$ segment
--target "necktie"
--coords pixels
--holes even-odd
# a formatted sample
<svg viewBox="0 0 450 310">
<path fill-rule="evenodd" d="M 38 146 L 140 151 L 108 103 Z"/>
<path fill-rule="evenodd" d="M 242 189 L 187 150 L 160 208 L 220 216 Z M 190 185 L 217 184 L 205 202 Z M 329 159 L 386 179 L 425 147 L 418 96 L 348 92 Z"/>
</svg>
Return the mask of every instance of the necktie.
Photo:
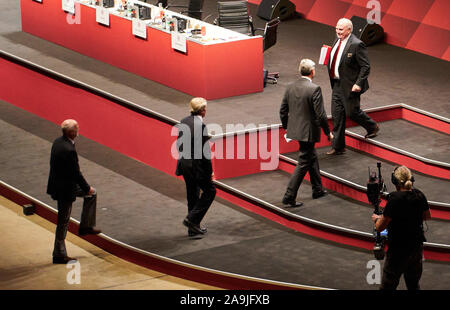
<svg viewBox="0 0 450 310">
<path fill-rule="evenodd" d="M 331 70 L 330 75 L 332 79 L 335 78 L 335 70 L 336 60 L 338 57 L 339 50 L 341 45 L 341 40 L 339 40 L 339 43 L 337 48 L 334 54 L 334 55 L 331 66 Z"/>
</svg>

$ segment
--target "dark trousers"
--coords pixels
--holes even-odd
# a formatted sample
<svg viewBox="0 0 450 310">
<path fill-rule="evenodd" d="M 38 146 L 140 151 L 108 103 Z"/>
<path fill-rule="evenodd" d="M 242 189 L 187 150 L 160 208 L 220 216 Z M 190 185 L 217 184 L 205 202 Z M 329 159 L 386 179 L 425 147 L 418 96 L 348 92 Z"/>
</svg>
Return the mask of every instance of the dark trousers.
<svg viewBox="0 0 450 310">
<path fill-rule="evenodd" d="M 322 185 L 319 166 L 317 155 L 314 142 L 303 142 L 299 141 L 300 147 L 300 152 L 299 154 L 298 163 L 290 180 L 283 200 L 290 201 L 295 201 L 300 186 L 307 172 L 309 172 L 313 192 L 318 192 L 322 190 Z"/>
<path fill-rule="evenodd" d="M 72 201 L 58 201 L 57 203 L 58 211 L 57 224 L 55 236 L 55 240 L 53 253 L 53 257 L 63 257 L 67 256 L 67 253 L 65 243 L 65 239 L 67 234 L 68 226 L 71 214 L 72 206 Z M 80 224 L 80 229 L 94 227 L 96 223 L 96 208 L 97 198 L 96 194 L 89 196 L 87 196 L 79 189 L 76 194 L 78 197 L 82 197 L 84 198 Z"/>
<path fill-rule="evenodd" d="M 199 179 L 194 176 L 190 174 L 184 173 L 183 177 L 185 181 L 186 187 L 188 206 L 188 212 L 187 219 L 191 222 L 195 224 L 199 225 L 212 203 L 214 199 L 216 194 L 216 190 L 215 186 L 210 178 Z"/>
<path fill-rule="evenodd" d="M 419 282 L 422 274 L 423 245 L 418 245 L 409 250 L 400 250 L 392 251 L 392 249 L 388 250 L 384 264 L 382 282 L 380 290 L 395 290 L 399 283 L 401 275 L 403 274 L 405 281 L 408 290 L 420 290 Z"/>
<path fill-rule="evenodd" d="M 367 130 L 367 132 L 372 132 L 376 127 L 376 122 L 371 119 L 365 112 L 360 109 L 360 94 L 352 92 L 349 98 L 346 96 L 341 86 L 339 81 L 335 81 L 333 86 L 331 108 L 333 123 L 333 134 L 334 138 L 332 141 L 332 147 L 336 150 L 343 150 L 345 147 L 345 139 L 346 117 L 347 115 L 352 120 Z"/>
</svg>

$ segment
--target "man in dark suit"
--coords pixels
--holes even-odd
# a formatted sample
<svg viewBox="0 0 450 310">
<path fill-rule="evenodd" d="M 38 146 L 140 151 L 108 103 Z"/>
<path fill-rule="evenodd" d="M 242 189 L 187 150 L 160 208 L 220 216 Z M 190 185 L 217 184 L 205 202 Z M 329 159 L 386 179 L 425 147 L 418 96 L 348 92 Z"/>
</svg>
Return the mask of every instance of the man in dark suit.
<svg viewBox="0 0 450 310">
<path fill-rule="evenodd" d="M 99 234 L 101 231 L 95 228 L 96 216 L 96 190 L 87 183 L 80 170 L 74 141 L 78 134 L 79 126 L 75 120 L 67 119 L 61 125 L 63 135 L 55 140 L 52 145 L 50 163 L 50 170 L 47 189 L 47 193 L 55 200 L 57 200 L 58 214 L 53 255 L 53 264 L 64 264 L 75 259 L 67 256 L 65 241 L 73 203 L 77 197 L 84 197 L 84 201 L 79 230 L 79 235 L 94 234 Z"/>
<path fill-rule="evenodd" d="M 300 79 L 288 85 L 284 95 L 280 109 L 280 116 L 283 128 L 287 130 L 286 138 L 299 141 L 300 149 L 298 164 L 293 173 L 282 201 L 286 205 L 293 207 L 301 206 L 304 203 L 296 202 L 297 193 L 305 175 L 309 172 L 313 192 L 311 196 L 315 199 L 325 196 L 327 192 L 323 190 L 322 185 L 318 160 L 316 151 L 314 146 L 316 142 L 320 142 L 320 127 L 322 129 L 329 140 L 333 137 L 329 129 L 327 116 L 324 109 L 322 94 L 320 87 L 312 82 L 315 75 L 315 64 L 312 60 L 304 59 L 300 63 L 299 70 L 301 74 Z"/>
<path fill-rule="evenodd" d="M 329 155 L 339 155 L 345 153 L 345 130 L 346 116 L 368 130 L 365 138 L 372 138 L 376 136 L 379 130 L 379 126 L 365 112 L 360 109 L 360 95 L 364 93 L 369 87 L 368 78 L 370 71 L 370 66 L 367 49 L 364 43 L 352 34 L 353 28 L 351 20 L 343 18 L 338 21 L 336 28 L 337 38 L 332 47 L 328 69 L 332 90 L 332 100 L 331 104 L 333 123 L 333 132 L 334 138 L 332 142 L 332 150 L 326 153 Z"/>
<path fill-rule="evenodd" d="M 190 111 L 191 115 L 183 119 L 178 126 L 179 135 L 178 133 L 177 143 L 179 154 L 179 158 L 177 164 L 176 175 L 182 175 L 185 181 L 187 194 L 188 208 L 188 215 L 183 221 L 183 225 L 188 226 L 188 236 L 193 237 L 203 236 L 207 231 L 207 228 L 201 228 L 200 223 L 204 217 L 215 197 L 216 193 L 216 188 L 212 181 L 213 173 L 211 159 L 211 150 L 209 144 L 209 138 L 203 119 L 206 114 L 207 101 L 203 98 L 196 97 L 190 101 Z M 200 196 L 200 190 L 203 192 Z"/>
</svg>

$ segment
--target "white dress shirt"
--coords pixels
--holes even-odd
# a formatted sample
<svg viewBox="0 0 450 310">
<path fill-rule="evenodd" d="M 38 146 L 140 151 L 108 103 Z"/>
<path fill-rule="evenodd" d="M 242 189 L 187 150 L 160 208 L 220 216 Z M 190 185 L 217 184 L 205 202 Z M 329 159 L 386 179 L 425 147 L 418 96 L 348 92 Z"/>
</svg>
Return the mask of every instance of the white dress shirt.
<svg viewBox="0 0 450 310">
<path fill-rule="evenodd" d="M 350 36 L 350 35 L 342 41 L 341 44 L 337 57 L 335 66 L 335 70 L 334 74 L 336 79 L 340 79 L 338 69 L 342 56 L 344 50 Z M 334 55 L 339 44 L 339 39 L 334 46 L 331 52 L 331 57 L 330 59 L 332 64 L 332 61 L 334 57 Z"/>
</svg>

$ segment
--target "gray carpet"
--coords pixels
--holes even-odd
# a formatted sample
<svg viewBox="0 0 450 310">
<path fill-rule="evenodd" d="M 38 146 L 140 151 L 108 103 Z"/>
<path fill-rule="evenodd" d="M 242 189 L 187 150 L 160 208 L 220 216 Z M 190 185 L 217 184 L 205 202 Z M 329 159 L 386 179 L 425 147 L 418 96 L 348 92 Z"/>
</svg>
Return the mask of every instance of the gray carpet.
<svg viewBox="0 0 450 310">
<path fill-rule="evenodd" d="M 288 211 L 309 218 L 330 224 L 366 232 L 371 233 L 373 228 L 371 218 L 374 209 L 368 205 L 356 202 L 340 195 L 332 192 L 328 195 L 320 199 L 312 199 L 312 189 L 309 182 L 304 181 L 300 187 L 296 200 L 304 202 L 304 206 L 297 208 L 287 208 Z M 270 171 L 254 175 L 250 175 L 227 179 L 221 181 L 240 190 L 279 207 L 284 207 L 281 202 L 291 175 L 283 171 Z M 426 235 L 428 242 L 450 244 L 450 236 L 448 233 L 448 221 L 436 221 L 434 220 L 427 223 L 428 229 Z"/>
<path fill-rule="evenodd" d="M 368 167 L 373 171 L 377 171 L 377 162 L 381 162 L 381 172 L 386 184 L 388 192 L 395 191 L 395 186 L 390 182 L 391 173 L 397 165 L 351 148 L 347 148 L 345 154 L 338 156 L 329 156 L 325 153 L 332 148 L 330 147 L 317 148 L 320 170 L 332 174 L 336 176 L 353 182 L 362 186 L 366 186 L 368 179 Z M 415 187 L 423 191 L 428 200 L 437 202 L 450 203 L 450 193 L 448 189 L 450 181 L 429 176 L 413 171 L 415 182 Z M 298 152 L 283 154 L 295 160 L 298 160 Z M 398 147 L 398 144 L 391 145 Z"/>
<path fill-rule="evenodd" d="M 426 158 L 446 163 L 450 163 L 450 139 L 449 135 L 445 134 L 402 119 L 398 119 L 379 123 L 380 131 L 377 137 L 374 138 L 375 140 L 398 148 Z M 350 131 L 364 136 L 366 132 L 363 128 L 358 126 L 347 129 Z M 447 104 L 450 109 L 448 101 Z"/>
</svg>

